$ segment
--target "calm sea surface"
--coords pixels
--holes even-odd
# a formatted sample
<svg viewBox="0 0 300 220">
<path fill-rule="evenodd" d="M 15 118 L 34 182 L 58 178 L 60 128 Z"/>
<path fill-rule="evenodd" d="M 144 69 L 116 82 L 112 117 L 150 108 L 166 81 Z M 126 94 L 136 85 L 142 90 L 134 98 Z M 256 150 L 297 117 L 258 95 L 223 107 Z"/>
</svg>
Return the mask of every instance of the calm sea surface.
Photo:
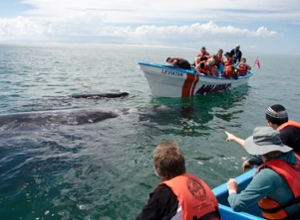
<svg viewBox="0 0 300 220">
<path fill-rule="evenodd" d="M 261 67 L 250 80 L 248 84 L 239 89 L 227 92 L 195 97 L 187 100 L 163 98 L 158 99 L 152 98 L 146 79 L 136 63 L 140 60 L 164 64 L 167 56 L 180 56 L 192 61 L 199 49 L 156 48 L 129 46 L 89 45 L 70 45 L 48 44 L 46 45 L 0 45 L 0 144 L 0 219 L 20 219 L 25 220 L 40 219 L 104 219 L 134 219 L 146 202 L 149 193 L 159 182 L 152 169 L 152 151 L 160 141 L 168 139 L 177 141 L 184 152 L 188 171 L 199 176 L 209 184 L 212 188 L 242 173 L 241 164 L 247 153 L 236 144 L 225 142 L 224 128 L 242 138 L 249 137 L 256 126 L 265 125 L 264 113 L 268 106 L 279 103 L 286 107 L 291 119 L 300 121 L 299 57 L 243 53 L 251 66 L 259 55 Z M 129 97 L 109 99 L 72 99 L 69 95 L 107 93 L 109 92 L 129 92 Z M 96 122 L 88 117 L 106 113 L 113 114 L 112 118 Z M 20 113 L 27 115 L 27 121 L 21 122 L 17 120 Z M 79 122 L 80 117 L 86 119 Z"/>
</svg>

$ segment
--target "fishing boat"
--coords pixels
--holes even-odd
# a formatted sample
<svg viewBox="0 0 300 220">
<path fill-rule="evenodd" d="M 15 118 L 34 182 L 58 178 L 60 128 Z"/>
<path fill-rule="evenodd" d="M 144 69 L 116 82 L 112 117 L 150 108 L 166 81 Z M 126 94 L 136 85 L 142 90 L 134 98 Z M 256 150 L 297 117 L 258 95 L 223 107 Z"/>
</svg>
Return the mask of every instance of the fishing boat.
<svg viewBox="0 0 300 220">
<path fill-rule="evenodd" d="M 219 92 L 234 88 L 239 86 L 248 82 L 249 78 L 255 73 L 248 71 L 247 76 L 239 76 L 237 80 L 232 78 L 214 77 L 208 76 L 204 74 L 199 74 L 195 72 L 193 68 L 190 70 L 175 67 L 171 65 L 163 65 L 146 62 L 142 61 L 138 61 L 138 64 L 146 77 L 153 97 L 184 97 L 196 95 L 207 94 L 214 92 Z"/>
<path fill-rule="evenodd" d="M 251 206 L 244 212 L 234 212 L 227 201 L 228 195 L 227 183 L 225 183 L 217 187 L 212 190 L 216 196 L 218 200 L 221 214 L 222 220 L 261 220 L 266 218 L 263 218 L 260 210 L 257 204 Z M 255 172 L 256 172 L 256 168 L 250 170 L 235 178 L 238 184 L 238 192 L 239 192 L 245 189 L 252 179 Z"/>
</svg>

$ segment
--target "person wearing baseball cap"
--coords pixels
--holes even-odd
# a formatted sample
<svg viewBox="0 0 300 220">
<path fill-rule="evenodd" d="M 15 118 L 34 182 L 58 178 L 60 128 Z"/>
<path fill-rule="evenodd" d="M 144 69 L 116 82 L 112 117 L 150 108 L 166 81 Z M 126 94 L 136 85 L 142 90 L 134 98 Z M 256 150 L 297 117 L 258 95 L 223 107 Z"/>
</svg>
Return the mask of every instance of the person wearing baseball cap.
<svg viewBox="0 0 300 220">
<path fill-rule="evenodd" d="M 300 156 L 294 153 L 293 149 L 283 144 L 281 140 L 279 131 L 268 126 L 255 128 L 252 135 L 245 140 L 238 138 L 227 132 L 228 137 L 225 141 L 231 141 L 233 140 L 241 145 L 250 155 L 258 155 L 264 163 L 258 167 L 255 176 L 246 188 L 246 189 L 237 194 L 238 186 L 234 179 L 229 179 L 227 186 L 229 194 L 228 201 L 233 210 L 239 212 L 244 211 L 253 204 L 258 203 L 264 217 L 268 219 L 300 219 L 300 163 Z"/>
<path fill-rule="evenodd" d="M 230 52 L 230 56 L 233 58 L 234 62 L 235 63 L 240 62 L 242 57 L 242 53 L 240 49 L 240 45 L 238 43 L 235 48 L 233 48 Z"/>
</svg>

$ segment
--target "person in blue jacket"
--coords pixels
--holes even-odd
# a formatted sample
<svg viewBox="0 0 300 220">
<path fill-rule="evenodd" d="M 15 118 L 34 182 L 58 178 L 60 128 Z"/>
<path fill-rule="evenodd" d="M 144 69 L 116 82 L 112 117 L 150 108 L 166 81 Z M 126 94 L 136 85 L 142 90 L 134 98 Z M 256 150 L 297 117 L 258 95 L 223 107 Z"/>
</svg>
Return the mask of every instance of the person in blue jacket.
<svg viewBox="0 0 300 220">
<path fill-rule="evenodd" d="M 233 140 L 241 145 L 250 155 L 259 155 L 263 162 L 263 164 L 259 166 L 256 174 L 247 187 L 238 194 L 238 185 L 234 179 L 229 179 L 227 185 L 229 196 L 228 201 L 233 210 L 237 212 L 245 211 L 249 207 L 256 203 L 258 203 L 264 217 L 268 219 L 300 219 L 300 207 L 296 200 L 300 198 L 300 157 L 293 152 L 293 149 L 283 144 L 280 138 L 280 133 L 272 128 L 267 126 L 265 127 L 258 127 L 254 129 L 253 135 L 245 140 L 238 138 L 227 132 L 228 136 L 227 141 Z"/>
<path fill-rule="evenodd" d="M 235 48 L 233 48 L 230 52 L 230 57 L 233 58 L 234 63 L 236 63 L 240 62 L 242 57 L 242 53 L 240 49 L 240 45 L 238 43 Z"/>
</svg>

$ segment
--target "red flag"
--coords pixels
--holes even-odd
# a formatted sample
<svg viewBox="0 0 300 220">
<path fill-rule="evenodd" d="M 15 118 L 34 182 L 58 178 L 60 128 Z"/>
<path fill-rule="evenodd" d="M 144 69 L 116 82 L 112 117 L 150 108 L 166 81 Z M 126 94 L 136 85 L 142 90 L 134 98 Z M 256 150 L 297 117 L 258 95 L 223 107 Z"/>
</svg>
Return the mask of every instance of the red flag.
<svg viewBox="0 0 300 220">
<path fill-rule="evenodd" d="M 258 56 L 255 61 L 255 65 L 260 69 L 260 63 L 258 59 Z"/>
</svg>

